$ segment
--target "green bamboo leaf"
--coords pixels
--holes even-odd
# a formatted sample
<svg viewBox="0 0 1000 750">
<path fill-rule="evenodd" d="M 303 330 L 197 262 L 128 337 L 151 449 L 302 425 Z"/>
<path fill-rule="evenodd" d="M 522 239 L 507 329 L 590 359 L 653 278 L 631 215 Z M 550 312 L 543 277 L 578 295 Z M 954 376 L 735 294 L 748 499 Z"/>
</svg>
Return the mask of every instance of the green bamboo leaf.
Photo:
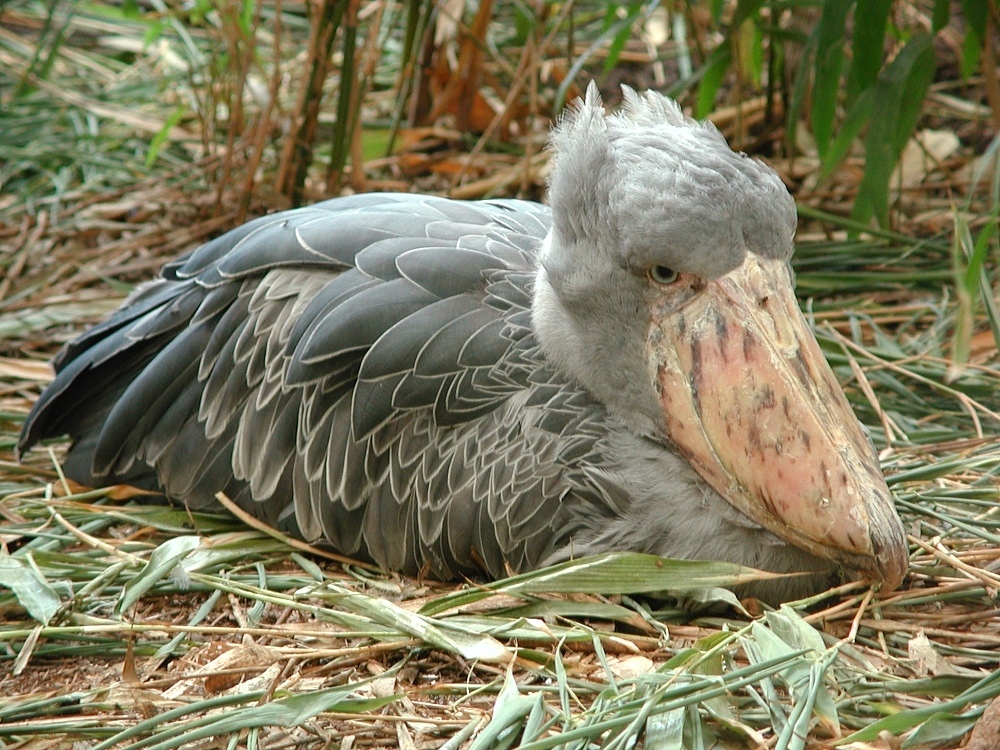
<svg viewBox="0 0 1000 750">
<path fill-rule="evenodd" d="M 254 32 L 253 27 L 253 22 L 256 6 L 255 0 L 242 0 L 242 4 L 238 18 L 239 27 L 245 38 L 252 41 Z"/>
<path fill-rule="evenodd" d="M 172 130 L 180 121 L 184 115 L 185 110 L 182 105 L 176 108 L 166 119 L 163 125 L 160 129 L 153 137 L 150 142 L 145 161 L 145 167 L 149 170 L 156 162 L 160 152 L 168 140 Z"/>
<path fill-rule="evenodd" d="M 889 13 L 892 5 L 892 0 L 858 0 L 854 21 L 853 29 L 851 70 L 848 83 L 848 92 L 851 99 L 869 88 L 876 80 L 883 63 L 886 27 Z"/>
<path fill-rule="evenodd" d="M 731 25 L 732 29 L 737 29 L 746 21 L 756 16 L 759 11 L 764 4 L 764 0 L 739 0 L 733 14 Z"/>
<path fill-rule="evenodd" d="M 917 50 L 913 63 L 904 79 L 904 84 L 894 140 L 894 155 L 897 157 L 909 140 L 914 132 L 923 107 L 924 98 L 933 81 L 936 68 L 936 59 L 933 47 L 934 37 L 930 34 L 924 34 L 913 37 L 907 45 L 913 42 Z"/>
<path fill-rule="evenodd" d="M 755 87 L 760 86 L 763 78 L 764 54 L 763 35 L 759 26 L 753 19 L 748 19 L 734 31 L 733 40 L 738 51 L 739 67 L 744 81 L 748 82 Z"/>
<path fill-rule="evenodd" d="M 197 513 L 186 509 L 180 509 L 164 506 L 144 505 L 105 509 L 107 513 L 120 521 L 148 526 L 160 531 L 175 534 L 190 534 L 193 529 L 203 534 L 208 534 L 237 529 L 245 530 L 245 526 L 228 514 Z"/>
<path fill-rule="evenodd" d="M 508 584 L 499 588 L 508 594 L 542 593 L 583 593 L 622 594 L 658 591 L 689 591 L 717 586 L 731 586 L 754 581 L 783 577 L 778 574 L 769 573 L 725 562 L 676 560 L 638 553 L 606 553 L 562 564 L 507 580 Z"/>
<path fill-rule="evenodd" d="M 446 651 L 459 654 L 465 659 L 498 662 L 510 661 L 512 654 L 504 645 L 492 637 L 450 622 L 434 620 L 422 613 L 414 613 L 384 599 L 365 595 L 330 582 L 324 589 L 311 590 L 310 595 L 332 600 L 345 609 L 423 640 L 429 644 Z"/>
<path fill-rule="evenodd" d="M 686 606 L 690 604 L 696 604 L 700 607 L 707 607 L 717 604 L 725 604 L 737 611 L 750 615 L 747 611 L 736 595 L 728 589 L 719 587 L 708 587 L 701 589 L 697 589 L 686 593 L 683 598 Z"/>
<path fill-rule="evenodd" d="M 266 693 L 262 691 L 239 693 L 211 698 L 191 704 L 186 703 L 182 706 L 165 711 L 124 729 L 116 734 L 94 746 L 91 750 L 106 750 L 126 740 L 154 731 L 159 727 L 196 711 L 209 711 L 259 701 Z M 128 746 L 134 748 L 142 742 Z"/>
<path fill-rule="evenodd" d="M 991 282 L 985 266 L 981 271 L 979 283 L 980 296 L 984 303 L 988 321 L 991 329 L 996 346 L 1000 349 L 1000 307 L 994 294 Z M 995 226 L 996 218 L 992 221 L 995 222 L 989 226 Z"/>
<path fill-rule="evenodd" d="M 758 86 L 762 80 L 764 59 L 763 40 L 764 36 L 760 24 L 759 11 L 764 4 L 764 0 L 739 0 L 733 13 L 729 35 L 724 45 L 737 52 L 738 67 L 744 79 Z"/>
<path fill-rule="evenodd" d="M 185 725 L 170 728 L 152 737 L 153 742 L 141 741 L 128 746 L 122 750 L 139 750 L 144 747 L 153 750 L 171 750 L 210 738 L 234 736 L 247 729 L 267 727 L 296 727 L 308 721 L 322 712 L 336 710 L 343 713 L 363 713 L 376 710 L 398 699 L 398 695 L 367 699 L 349 698 L 350 694 L 357 688 L 357 683 L 280 699 L 261 705 L 244 707 L 194 720 Z M 161 741 L 154 741 L 165 736 Z"/>
<path fill-rule="evenodd" d="M 874 93 L 874 88 L 868 88 L 854 102 L 841 127 L 822 160 L 822 169 L 820 180 L 826 180 L 834 171 L 849 151 L 855 138 L 857 138 L 861 130 L 869 121 L 871 117 L 875 100 Z"/>
<path fill-rule="evenodd" d="M 941 31 L 948 23 L 950 19 L 950 14 L 951 4 L 950 0 L 935 0 L 934 5 L 932 19 L 932 29 L 934 33 Z"/>
<path fill-rule="evenodd" d="M 913 36 L 896 57 L 881 73 L 875 85 L 875 100 L 879 105 L 879 117 L 872 119 L 865 144 L 866 166 L 852 215 L 854 221 L 866 223 L 874 216 L 884 228 L 889 225 L 888 199 L 890 178 L 902 148 L 912 132 L 925 95 L 933 76 L 935 65 L 931 33 L 921 33 Z"/>
<path fill-rule="evenodd" d="M 981 40 L 986 34 L 986 30 L 988 7 L 988 0 L 962 0 L 962 8 L 965 21 L 969 29 L 975 32 Z"/>
<path fill-rule="evenodd" d="M 923 724 L 916 729 L 901 745 L 902 749 L 936 747 L 958 747 L 960 741 L 973 727 L 982 715 L 984 709 L 980 709 L 956 716 L 949 713 L 938 713 L 933 715 Z"/>
<path fill-rule="evenodd" d="M 811 666 L 810 681 L 810 710 L 835 732 L 839 733 L 840 721 L 833 697 L 823 683 L 821 678 L 836 654 L 830 655 L 822 638 L 818 631 L 804 620 L 795 610 L 783 604 L 777 611 L 768 612 L 764 617 L 772 631 L 795 650 L 808 649 L 818 657 L 824 654 Z M 821 663 L 826 663 L 820 674 L 819 682 L 816 682 L 816 666 Z"/>
<path fill-rule="evenodd" d="M 541 695 L 530 696 L 521 694 L 512 673 L 508 671 L 503 685 L 495 703 L 490 722 L 478 736 L 471 746 L 469 750 L 490 750 L 499 746 L 509 747 L 511 742 L 517 738 L 517 731 L 535 707 Z"/>
<path fill-rule="evenodd" d="M 964 214 L 956 211 L 954 215 L 955 224 L 952 261 L 956 302 L 956 319 L 951 348 L 951 363 L 947 377 L 949 383 L 963 374 L 971 353 L 971 342 L 976 322 L 977 302 L 980 296 L 981 286 L 984 275 L 984 265 L 996 223 L 989 223 L 974 240 Z M 986 277 L 984 298 L 992 302 L 992 290 Z"/>
<path fill-rule="evenodd" d="M 825 158 L 832 137 L 838 99 L 841 88 L 841 75 L 843 64 L 843 47 L 847 17 L 854 0 L 829 0 L 823 3 L 821 15 L 817 30 L 817 40 L 811 117 L 813 134 L 820 157 Z"/>
<path fill-rule="evenodd" d="M 939 714 L 954 714 L 965 709 L 970 704 L 988 701 L 1000 694 L 1000 670 L 986 676 L 970 688 L 952 700 L 901 711 L 883 718 L 858 731 L 837 740 L 835 745 L 842 745 L 854 742 L 868 742 L 876 739 L 882 731 L 887 731 L 894 735 L 898 735 L 922 723 Z"/>
<path fill-rule="evenodd" d="M 635 21 L 648 4 L 646 0 L 634 0 L 628 4 L 626 17 L 608 47 L 603 69 L 604 73 L 608 73 L 617 65 L 621 53 L 625 45 L 632 36 L 632 29 Z"/>
<path fill-rule="evenodd" d="M 656 715 L 682 707 L 702 703 L 714 697 L 729 693 L 750 684 L 765 680 L 790 661 L 799 657 L 800 652 L 731 671 L 720 677 L 703 678 L 664 689 L 643 704 L 658 701 L 649 707 L 649 715 Z M 604 732 L 626 727 L 636 721 L 632 713 L 623 714 L 616 712 L 612 718 L 601 718 L 585 726 L 581 726 L 523 744 L 520 750 L 546 750 L 560 745 L 573 747 L 570 742 L 579 739 L 596 739 Z"/>
<path fill-rule="evenodd" d="M 150 553 L 149 560 L 137 576 L 125 586 L 117 610 L 121 612 L 126 611 L 163 578 L 169 574 L 188 556 L 201 545 L 201 538 L 194 536 L 182 536 L 170 538 Z"/>
<path fill-rule="evenodd" d="M 287 554 L 289 550 L 288 546 L 277 540 L 255 531 L 242 529 L 234 532 L 218 534 L 207 538 L 206 542 L 193 550 L 181 562 L 183 569 L 189 573 L 218 569 L 231 562 L 244 559 L 249 555 L 257 555 L 270 553 Z"/>
<path fill-rule="evenodd" d="M 626 594 L 656 592 L 683 592 L 712 587 L 726 587 L 754 581 L 781 578 L 782 574 L 769 573 L 729 563 L 712 561 L 673 560 L 652 555 L 630 553 L 606 553 L 566 562 L 499 581 L 473 591 L 461 591 L 428 602 L 420 611 L 429 615 L 475 602 L 498 593 L 513 595 L 553 593 Z"/>
<path fill-rule="evenodd" d="M 796 153 L 797 129 L 802 119 L 812 63 L 815 56 L 816 46 L 818 39 L 818 30 L 815 30 L 804 47 L 795 77 L 786 123 L 786 142 L 790 153 Z"/>
<path fill-rule="evenodd" d="M 792 608 L 783 604 L 778 610 L 767 612 L 765 616 L 765 620 L 770 629 L 794 650 L 808 649 L 818 654 L 826 652 L 826 646 L 822 637 L 816 629 L 810 625 Z"/>
<path fill-rule="evenodd" d="M 39 571 L 19 559 L 6 555 L 0 555 L 0 586 L 11 589 L 18 601 L 33 618 L 44 625 L 48 623 L 58 610 L 61 603 L 59 596 Z"/>
<path fill-rule="evenodd" d="M 637 618 L 636 612 L 620 605 L 607 602 L 563 600 L 549 600 L 545 599 L 522 606 L 505 609 L 498 613 L 505 617 L 518 618 L 536 618 L 569 617 L 611 620 L 625 623 L 632 622 Z"/>
<path fill-rule="evenodd" d="M 917 679 L 908 679 L 888 680 L 883 683 L 883 688 L 888 692 L 901 694 L 942 698 L 952 698 L 973 686 L 979 682 L 979 678 L 969 675 L 940 675 L 932 677 Z"/>
<path fill-rule="evenodd" d="M 290 556 L 290 559 L 300 566 L 303 570 L 318 582 L 326 581 L 326 576 L 322 569 L 312 560 L 294 551 Z"/>
<path fill-rule="evenodd" d="M 775 746 L 775 750 L 804 750 L 810 731 L 813 713 L 820 715 L 816 705 L 825 697 L 832 708 L 833 704 L 824 685 L 824 679 L 827 671 L 837 656 L 837 651 L 833 649 L 826 653 L 823 657 L 810 665 L 806 680 L 792 685 L 795 702 L 790 720 Z"/>
<path fill-rule="evenodd" d="M 647 747 L 663 750 L 684 750 L 684 739 L 683 732 L 687 708 L 679 708 L 667 712 L 649 717 L 646 722 L 645 741 Z"/>
<path fill-rule="evenodd" d="M 963 458 L 924 464 L 908 470 L 899 471 L 886 476 L 886 483 L 891 486 L 905 482 L 923 481 L 924 482 L 957 473 L 976 465 L 977 461 L 971 461 L 967 456 Z M 979 460 L 985 461 L 987 465 L 991 459 L 987 457 Z"/>
<path fill-rule="evenodd" d="M 522 734 L 522 741 L 531 741 L 545 734 L 551 722 L 546 720 L 547 714 L 547 709 L 544 696 L 541 692 L 535 694 L 535 702 L 526 720 Z"/>
<path fill-rule="evenodd" d="M 709 56 L 702 69 L 698 90 L 695 109 L 695 118 L 704 118 L 711 112 L 714 107 L 716 96 L 727 70 L 732 61 L 732 50 L 730 44 L 724 43 L 715 49 Z"/>
</svg>

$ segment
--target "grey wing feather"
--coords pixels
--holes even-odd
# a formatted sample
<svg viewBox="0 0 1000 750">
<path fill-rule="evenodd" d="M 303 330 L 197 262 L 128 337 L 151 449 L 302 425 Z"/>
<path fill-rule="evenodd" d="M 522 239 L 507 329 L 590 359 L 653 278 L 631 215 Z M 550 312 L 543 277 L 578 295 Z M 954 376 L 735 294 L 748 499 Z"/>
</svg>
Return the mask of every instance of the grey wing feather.
<svg viewBox="0 0 1000 750">
<path fill-rule="evenodd" d="M 586 394 L 547 370 L 533 339 L 529 309 L 538 248 L 549 227 L 548 209 L 521 201 L 462 202 L 414 196 L 363 195 L 257 219 L 166 266 L 162 281 L 138 292 L 119 313 L 68 346 L 59 362 L 59 375 L 27 420 L 20 448 L 61 431 L 75 438 L 66 466 L 85 484 L 134 480 L 198 507 L 207 507 L 221 489 L 252 514 L 313 540 L 323 538 L 339 550 L 396 569 L 450 576 L 484 567 L 493 575 L 529 567 L 567 546 L 587 515 L 602 514 L 601 499 L 615 492 L 589 481 L 586 466 L 601 451 L 600 409 Z"/>
</svg>

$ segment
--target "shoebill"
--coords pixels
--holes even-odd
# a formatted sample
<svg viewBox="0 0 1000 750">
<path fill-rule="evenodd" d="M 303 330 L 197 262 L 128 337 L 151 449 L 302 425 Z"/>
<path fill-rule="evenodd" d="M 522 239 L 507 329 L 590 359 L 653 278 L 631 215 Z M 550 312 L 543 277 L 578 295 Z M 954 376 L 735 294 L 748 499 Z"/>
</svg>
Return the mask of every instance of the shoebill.
<svg viewBox="0 0 1000 750">
<path fill-rule="evenodd" d="M 69 434 L 66 476 L 91 487 L 123 483 L 156 491 L 193 509 L 211 508 L 220 491 L 267 524 L 390 570 L 445 578 L 507 574 L 603 551 L 639 551 L 668 557 L 724 560 L 771 571 L 812 574 L 758 585 L 753 593 L 775 600 L 802 595 L 843 569 L 895 588 L 908 567 L 904 533 L 872 447 L 796 304 L 790 260 L 797 217 L 793 200 L 773 170 L 733 150 L 712 126 L 686 119 L 671 99 L 626 90 L 622 109 L 608 115 L 593 87 L 553 131 L 549 206 L 517 200 L 460 201 L 409 194 L 359 194 L 258 218 L 167 264 L 158 280 L 142 286 L 110 318 L 66 346 L 55 361 L 57 375 L 26 420 L 20 451 L 46 438 Z"/>
</svg>

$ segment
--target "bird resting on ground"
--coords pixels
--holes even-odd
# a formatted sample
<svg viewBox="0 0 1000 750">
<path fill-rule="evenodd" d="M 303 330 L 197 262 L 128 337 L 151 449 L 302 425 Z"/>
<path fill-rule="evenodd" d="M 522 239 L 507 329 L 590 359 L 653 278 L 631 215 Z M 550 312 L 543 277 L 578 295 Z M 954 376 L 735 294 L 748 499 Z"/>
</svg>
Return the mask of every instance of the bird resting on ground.
<svg viewBox="0 0 1000 750">
<path fill-rule="evenodd" d="M 796 304 L 790 265 L 796 221 L 794 202 L 775 173 L 757 160 L 733 152 L 713 126 L 686 119 L 671 99 L 626 90 L 622 111 L 607 115 L 594 87 L 554 131 L 550 207 L 514 199 L 467 202 L 407 194 L 357 195 L 257 218 L 165 266 L 161 279 L 139 288 L 113 316 L 66 346 L 56 359 L 57 376 L 30 413 L 19 446 L 23 452 L 44 437 L 72 436 L 64 472 L 86 486 L 129 484 L 160 492 L 195 509 L 212 507 L 220 490 L 264 522 L 388 569 L 447 578 L 465 574 L 499 576 L 593 553 L 630 550 L 672 557 L 726 560 L 771 571 L 814 574 L 760 584 L 754 593 L 776 600 L 804 594 L 842 567 L 894 588 L 908 565 L 905 538 L 873 450 Z"/>
</svg>

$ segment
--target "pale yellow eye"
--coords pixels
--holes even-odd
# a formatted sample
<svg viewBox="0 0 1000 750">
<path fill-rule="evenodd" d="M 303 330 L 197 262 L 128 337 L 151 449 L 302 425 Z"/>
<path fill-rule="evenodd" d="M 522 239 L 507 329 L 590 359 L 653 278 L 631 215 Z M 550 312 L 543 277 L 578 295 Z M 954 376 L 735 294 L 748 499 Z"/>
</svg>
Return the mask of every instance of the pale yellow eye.
<svg viewBox="0 0 1000 750">
<path fill-rule="evenodd" d="M 649 272 L 649 278 L 654 282 L 661 285 L 669 285 L 675 282 L 678 277 L 678 273 L 668 267 L 662 265 L 658 265 L 651 268 Z"/>
</svg>

